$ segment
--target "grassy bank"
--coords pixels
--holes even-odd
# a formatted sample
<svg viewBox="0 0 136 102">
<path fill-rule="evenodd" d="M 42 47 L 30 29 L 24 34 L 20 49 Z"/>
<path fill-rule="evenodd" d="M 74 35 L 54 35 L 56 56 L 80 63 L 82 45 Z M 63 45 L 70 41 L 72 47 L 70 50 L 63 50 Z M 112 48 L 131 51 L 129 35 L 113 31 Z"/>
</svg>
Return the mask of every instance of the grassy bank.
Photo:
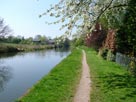
<svg viewBox="0 0 136 102">
<path fill-rule="evenodd" d="M 28 93 L 24 95 L 20 100 L 19 98 L 19 102 L 72 102 L 73 97 L 75 92 L 76 86 L 79 80 L 81 71 L 81 64 L 82 54 L 80 50 L 73 50 L 71 54 L 55 67 L 48 75 L 44 77 L 36 84 L 32 87 Z"/>
<path fill-rule="evenodd" d="M 136 102 L 136 77 L 131 76 L 126 70 L 117 64 L 113 62 L 109 62 L 105 60 L 104 60 L 98 56 L 96 52 L 88 48 L 84 48 L 86 49 L 87 56 L 87 60 L 90 67 L 91 73 L 91 78 L 93 82 L 92 84 L 93 84 L 91 93 L 91 102 Z"/>
<path fill-rule="evenodd" d="M 50 45 L 30 45 L 20 44 L 16 44 L 4 43 L 0 43 L 0 53 L 9 52 L 13 52 L 26 51 L 31 51 L 36 50 L 49 49 L 54 47 Z"/>
</svg>

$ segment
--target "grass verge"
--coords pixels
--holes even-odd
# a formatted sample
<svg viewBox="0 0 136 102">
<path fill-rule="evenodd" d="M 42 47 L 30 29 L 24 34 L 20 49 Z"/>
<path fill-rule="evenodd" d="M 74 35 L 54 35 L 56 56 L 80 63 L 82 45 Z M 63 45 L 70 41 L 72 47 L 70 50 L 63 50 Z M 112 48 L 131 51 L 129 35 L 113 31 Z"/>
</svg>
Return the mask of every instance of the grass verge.
<svg viewBox="0 0 136 102">
<path fill-rule="evenodd" d="M 119 65 L 113 62 L 106 61 L 99 57 L 95 51 L 88 48 L 85 48 L 87 56 L 87 61 L 90 67 L 91 75 L 92 85 L 91 98 L 91 102 L 136 102 L 136 77 L 133 76 L 128 73 L 127 70 Z"/>
<path fill-rule="evenodd" d="M 80 50 L 73 50 L 71 54 L 55 67 L 48 75 L 44 77 L 36 84 L 30 89 L 30 91 L 17 101 L 20 102 L 72 102 L 73 98 L 76 88 L 78 82 L 80 78 L 81 68 L 81 64 L 82 54 Z"/>
</svg>

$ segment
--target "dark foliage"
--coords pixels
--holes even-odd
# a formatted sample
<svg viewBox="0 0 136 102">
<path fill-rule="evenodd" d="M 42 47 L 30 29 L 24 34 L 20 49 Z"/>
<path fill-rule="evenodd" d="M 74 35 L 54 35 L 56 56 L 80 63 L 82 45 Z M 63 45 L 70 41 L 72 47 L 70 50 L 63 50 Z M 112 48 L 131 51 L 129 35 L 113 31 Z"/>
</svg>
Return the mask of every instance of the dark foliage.
<svg viewBox="0 0 136 102">
<path fill-rule="evenodd" d="M 91 34 L 87 34 L 86 40 L 86 44 L 87 46 L 95 48 L 97 51 L 101 46 L 102 48 L 103 41 L 105 40 L 106 36 L 106 31 L 102 28 L 101 24 L 97 23 L 96 22 L 95 28 L 92 32 Z"/>
<path fill-rule="evenodd" d="M 121 26 L 118 32 L 116 37 L 117 39 L 117 48 L 119 52 L 132 56 L 136 56 L 136 6 L 132 6 L 133 5 L 136 5 L 136 4 L 135 0 L 130 0 L 129 5 L 132 5 L 130 6 L 128 6 L 128 9 L 127 9 L 123 23 L 123 26 Z"/>
</svg>

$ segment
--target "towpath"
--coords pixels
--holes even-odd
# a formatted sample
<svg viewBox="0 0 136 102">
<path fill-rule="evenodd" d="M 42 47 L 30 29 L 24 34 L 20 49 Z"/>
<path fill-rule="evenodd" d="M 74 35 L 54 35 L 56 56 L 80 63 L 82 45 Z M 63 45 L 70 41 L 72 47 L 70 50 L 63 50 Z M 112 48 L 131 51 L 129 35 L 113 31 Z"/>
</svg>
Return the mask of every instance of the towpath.
<svg viewBox="0 0 136 102">
<path fill-rule="evenodd" d="M 90 102 L 90 97 L 91 85 L 90 72 L 89 67 L 86 60 L 86 54 L 84 50 L 81 52 L 83 52 L 82 67 L 82 73 L 79 85 L 78 86 L 76 93 L 74 97 L 74 102 Z"/>
</svg>

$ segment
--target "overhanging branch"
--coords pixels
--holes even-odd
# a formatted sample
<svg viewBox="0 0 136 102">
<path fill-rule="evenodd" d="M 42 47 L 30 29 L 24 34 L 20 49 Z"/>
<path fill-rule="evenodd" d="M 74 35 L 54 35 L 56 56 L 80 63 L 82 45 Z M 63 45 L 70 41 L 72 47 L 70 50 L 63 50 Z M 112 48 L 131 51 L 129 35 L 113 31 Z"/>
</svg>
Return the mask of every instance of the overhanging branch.
<svg viewBox="0 0 136 102">
<path fill-rule="evenodd" d="M 96 19 L 95 22 L 97 22 L 102 15 L 111 5 L 113 1 L 114 0 L 111 0 L 109 4 L 104 8 L 104 6 L 101 10 L 101 12 Z"/>
</svg>

